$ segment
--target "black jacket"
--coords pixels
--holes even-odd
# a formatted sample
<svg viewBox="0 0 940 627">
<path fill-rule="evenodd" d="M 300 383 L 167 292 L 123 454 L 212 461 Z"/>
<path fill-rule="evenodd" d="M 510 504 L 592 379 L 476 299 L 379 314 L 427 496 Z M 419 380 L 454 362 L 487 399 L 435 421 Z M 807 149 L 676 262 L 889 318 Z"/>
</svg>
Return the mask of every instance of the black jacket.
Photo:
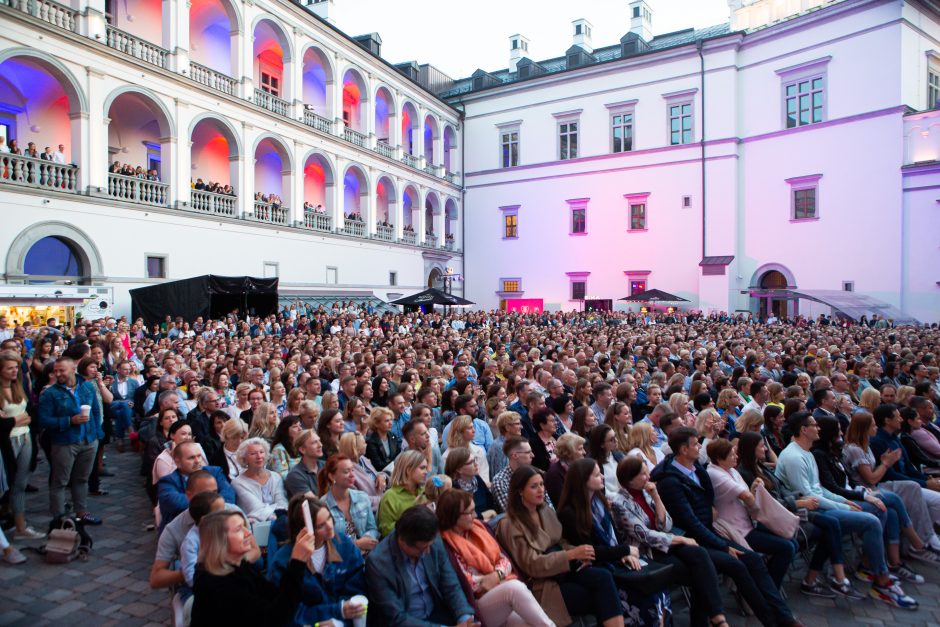
<svg viewBox="0 0 940 627">
<path fill-rule="evenodd" d="M 853 487 L 843 466 L 841 461 L 826 451 L 819 448 L 813 448 L 812 452 L 818 467 L 820 485 L 831 492 L 851 501 L 864 501 L 864 493 L 850 489 Z"/>
<path fill-rule="evenodd" d="M 402 443 L 401 438 L 390 431 L 387 435 L 389 447 L 389 453 L 387 456 L 383 445 L 377 433 L 373 431 L 366 437 L 366 457 L 370 460 L 377 471 L 381 471 L 393 461 L 401 453 Z"/>
<path fill-rule="evenodd" d="M 650 478 L 656 482 L 662 501 L 673 520 L 674 526 L 684 530 L 686 535 L 694 539 L 704 547 L 724 551 L 735 545 L 717 534 L 713 526 L 712 510 L 714 503 L 714 491 L 709 475 L 701 464 L 695 462 L 695 473 L 699 481 L 697 484 L 673 466 L 674 455 L 668 455 L 653 471 Z"/>
<path fill-rule="evenodd" d="M 225 624 L 259 627 L 284 625 L 290 622 L 301 599 L 305 565 L 300 561 L 292 560 L 278 588 L 269 581 L 256 566 L 243 562 L 231 573 L 225 576 L 212 575 L 198 566 L 195 572 L 193 591 L 200 596 L 193 604 L 191 626 L 195 627 Z"/>
</svg>

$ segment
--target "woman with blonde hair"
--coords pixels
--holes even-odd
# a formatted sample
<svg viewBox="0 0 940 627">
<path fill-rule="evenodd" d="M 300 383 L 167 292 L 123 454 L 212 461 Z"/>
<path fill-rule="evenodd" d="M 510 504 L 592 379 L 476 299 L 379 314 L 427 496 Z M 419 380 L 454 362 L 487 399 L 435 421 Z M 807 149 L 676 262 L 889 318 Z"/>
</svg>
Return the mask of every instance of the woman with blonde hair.
<svg viewBox="0 0 940 627">
<path fill-rule="evenodd" d="M 869 387 L 862 391 L 860 398 L 859 408 L 864 410 L 872 414 L 874 414 L 875 409 L 881 404 L 881 395 L 879 391 L 873 387 Z"/>
<path fill-rule="evenodd" d="M 385 493 L 380 502 L 378 512 L 378 524 L 381 535 L 386 536 L 394 530 L 395 524 L 403 512 L 414 505 L 423 491 L 428 472 L 428 465 L 425 457 L 421 452 L 413 450 L 406 450 L 400 454 L 396 460 L 391 480 L 392 485 Z"/>
<path fill-rule="evenodd" d="M 678 416 L 682 425 L 692 427 L 695 423 L 695 417 L 691 412 L 689 408 L 689 396 L 683 393 L 675 393 L 670 396 L 668 403 L 673 412 Z"/>
<path fill-rule="evenodd" d="M 395 460 L 402 448 L 402 441 L 400 437 L 391 431 L 394 418 L 394 414 L 390 409 L 383 407 L 376 407 L 371 410 L 369 417 L 369 432 L 366 438 L 366 455 L 377 470 L 383 471 Z"/>
<path fill-rule="evenodd" d="M 463 447 L 469 449 L 477 463 L 478 473 L 486 485 L 490 486 L 490 476 L 489 467 L 486 457 L 486 452 L 481 446 L 474 444 L 475 430 L 472 416 L 461 415 L 453 419 L 447 437 L 447 448 L 444 452 L 441 459 L 444 464 L 447 460 L 450 449 Z"/>
<path fill-rule="evenodd" d="M 253 564 L 261 555 L 244 514 L 234 510 L 221 510 L 204 516 L 198 526 L 200 539 L 198 561 L 193 584 L 194 597 L 191 625 L 195 627 L 229 624 L 272 625 L 289 623 L 301 599 L 304 573 L 315 549 L 314 536 L 304 528 L 300 530 L 294 541 L 289 564 L 278 587 L 272 584 Z"/>
<path fill-rule="evenodd" d="M 902 385 L 897 388 L 895 403 L 899 408 L 903 407 L 907 407 L 910 400 L 916 393 L 914 387 L 907 385 Z"/>
<path fill-rule="evenodd" d="M 287 401 L 283 412 L 283 416 L 300 415 L 300 406 L 303 401 L 306 400 L 306 393 L 301 387 L 294 387 L 287 395 Z"/>
<path fill-rule="evenodd" d="M 653 446 L 653 443 L 657 437 L 650 423 L 646 422 L 636 423 L 631 429 L 628 439 L 628 444 L 627 455 L 636 455 L 642 458 L 651 472 L 665 457 L 661 450 Z"/>
<path fill-rule="evenodd" d="M 385 492 L 388 476 L 384 473 L 377 471 L 366 455 L 366 441 L 361 433 L 344 433 L 340 438 L 338 447 L 340 455 L 344 455 L 353 461 L 354 488 L 366 493 L 370 498 L 372 510 L 377 511 L 381 497 Z"/>
<path fill-rule="evenodd" d="M 224 409 L 233 419 L 240 419 L 242 412 L 250 410 L 251 406 L 248 400 L 249 394 L 255 387 L 249 383 L 239 383 L 235 389 L 235 403 L 227 405 Z"/>
<path fill-rule="evenodd" d="M 320 416 L 320 408 L 314 400 L 302 400 L 298 405 L 298 415 L 304 429 L 308 429 L 315 430 Z"/>
<path fill-rule="evenodd" d="M 699 455 L 699 460 L 703 465 L 707 463 L 708 459 L 706 449 L 708 443 L 718 438 L 720 433 L 724 418 L 714 408 L 707 408 L 699 412 L 696 421 L 695 428 L 701 439 L 701 451 Z"/>
<path fill-rule="evenodd" d="M 209 463 L 220 467 L 228 480 L 231 481 L 244 471 L 244 467 L 237 462 L 236 455 L 238 448 L 247 437 L 248 429 L 244 422 L 239 419 L 229 419 L 223 424 L 220 436 L 222 446 Z"/>
<path fill-rule="evenodd" d="M 760 411 L 753 409 L 746 409 L 735 421 L 735 430 L 738 435 L 747 432 L 755 432 L 759 434 L 764 425 L 764 417 Z"/>
<path fill-rule="evenodd" d="M 733 437 L 735 431 L 735 421 L 741 414 L 740 408 L 741 402 L 741 397 L 735 389 L 729 387 L 722 390 L 719 394 L 716 404 L 716 408 L 718 412 L 724 419 L 722 426 L 721 431 L 728 430 Z"/>
<path fill-rule="evenodd" d="M 10 507 L 13 513 L 16 539 L 30 540 L 43 538 L 44 534 L 29 527 L 25 517 L 25 497 L 32 450 L 32 445 L 29 426 L 31 419 L 26 411 L 28 400 L 23 384 L 22 358 L 16 352 L 5 350 L 0 353 L 0 426 L 0 430 L 6 431 L 6 436 L 0 436 L 9 441 L 5 453 L 10 456 L 6 463 L 15 470 L 15 474 L 11 476 Z"/>
<path fill-rule="evenodd" d="M 262 403 L 254 412 L 248 436 L 250 438 L 263 438 L 270 446 L 277 428 L 278 422 L 276 407 L 270 403 Z"/>
<path fill-rule="evenodd" d="M 321 398 L 321 410 L 334 409 L 339 410 L 339 400 L 336 394 L 332 392 L 325 392 Z"/>
</svg>

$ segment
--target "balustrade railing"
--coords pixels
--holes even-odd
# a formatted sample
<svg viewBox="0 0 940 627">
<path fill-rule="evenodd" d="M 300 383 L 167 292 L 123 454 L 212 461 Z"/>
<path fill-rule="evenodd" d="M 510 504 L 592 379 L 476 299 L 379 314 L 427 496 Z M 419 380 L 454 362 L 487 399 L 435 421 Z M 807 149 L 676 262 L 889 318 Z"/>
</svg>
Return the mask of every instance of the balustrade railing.
<svg viewBox="0 0 940 627">
<path fill-rule="evenodd" d="M 305 211 L 303 219 L 303 226 L 306 228 L 322 232 L 328 232 L 332 231 L 332 215 L 318 213 L 314 211 Z"/>
<path fill-rule="evenodd" d="M 165 183 L 112 173 L 108 173 L 108 197 L 134 203 L 159 206 L 167 206 L 169 185 Z"/>
<path fill-rule="evenodd" d="M 344 226 L 342 230 L 342 234 L 358 237 L 365 237 L 365 223 L 359 220 L 344 218 Z"/>
<path fill-rule="evenodd" d="M 456 245 L 454 240 L 452 239 L 449 239 L 445 240 L 445 246 L 444 246 L 447 251 L 455 251 L 456 249 Z"/>
<path fill-rule="evenodd" d="M 8 0 L 2 4 L 7 4 L 13 8 L 31 15 L 43 21 L 72 32 L 78 32 L 78 11 L 51 0 Z"/>
<path fill-rule="evenodd" d="M 443 178 L 451 183 L 456 184 L 458 178 L 458 174 L 453 172 L 445 171 Z"/>
<path fill-rule="evenodd" d="M 394 158 L 395 154 L 395 148 L 382 141 L 378 141 L 374 150 L 383 156 L 390 158 Z"/>
<path fill-rule="evenodd" d="M 0 153 L 0 182 L 33 188 L 72 192 L 78 192 L 78 168 L 70 164 L 62 164 L 40 159 L 5 153 Z"/>
<path fill-rule="evenodd" d="M 401 161 L 407 165 L 413 168 L 417 169 L 419 165 L 419 158 L 413 155 L 405 153 L 402 157 Z"/>
<path fill-rule="evenodd" d="M 237 205 L 237 196 L 222 194 L 200 190 L 193 189 L 191 192 L 191 205 L 194 210 L 199 212 L 230 217 L 236 217 Z"/>
<path fill-rule="evenodd" d="M 427 234 L 424 241 L 423 246 L 430 248 L 436 248 L 438 245 L 438 239 L 436 235 L 431 234 Z"/>
<path fill-rule="evenodd" d="M 108 46 L 125 54 L 160 67 L 166 69 L 169 52 L 161 47 L 118 29 L 108 24 L 106 30 Z"/>
<path fill-rule="evenodd" d="M 361 147 L 365 147 L 367 138 L 366 135 L 347 127 L 344 130 L 344 139 L 353 144 Z"/>
<path fill-rule="evenodd" d="M 254 212 L 244 217 L 253 221 L 281 225 L 288 225 L 290 212 L 289 208 L 282 206 L 260 201 L 254 201 Z"/>
<path fill-rule="evenodd" d="M 433 176 L 437 176 L 437 166 L 431 165 L 426 165 L 424 168 L 424 172 Z"/>
<path fill-rule="evenodd" d="M 305 109 L 304 112 L 304 116 L 303 120 L 304 124 L 326 133 L 332 134 L 333 123 L 328 119 L 318 115 L 311 110 Z"/>
<path fill-rule="evenodd" d="M 194 62 L 190 62 L 190 75 L 193 80 L 218 91 L 231 95 L 236 95 L 237 81 L 233 78 L 210 68 Z"/>
<path fill-rule="evenodd" d="M 412 245 L 416 245 L 417 241 L 417 237 L 415 231 L 403 231 L 401 239 L 402 243 Z"/>
<path fill-rule="evenodd" d="M 254 102 L 260 106 L 268 110 L 283 116 L 288 116 L 289 106 L 288 102 L 274 95 L 257 88 L 254 89 Z"/>
<path fill-rule="evenodd" d="M 377 225 L 376 230 L 375 238 L 384 241 L 390 242 L 394 241 L 394 226 Z"/>
</svg>

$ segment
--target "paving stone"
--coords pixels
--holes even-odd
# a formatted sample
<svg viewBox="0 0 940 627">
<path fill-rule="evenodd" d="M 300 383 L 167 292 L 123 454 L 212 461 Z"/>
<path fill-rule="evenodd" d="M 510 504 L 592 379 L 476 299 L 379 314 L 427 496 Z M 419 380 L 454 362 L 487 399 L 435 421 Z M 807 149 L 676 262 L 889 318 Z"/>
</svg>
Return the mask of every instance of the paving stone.
<svg viewBox="0 0 940 627">
<path fill-rule="evenodd" d="M 57 620 L 66 618 L 73 612 L 86 606 L 85 603 L 77 600 L 72 600 L 57 607 L 43 614 L 44 617 L 51 620 Z"/>
</svg>

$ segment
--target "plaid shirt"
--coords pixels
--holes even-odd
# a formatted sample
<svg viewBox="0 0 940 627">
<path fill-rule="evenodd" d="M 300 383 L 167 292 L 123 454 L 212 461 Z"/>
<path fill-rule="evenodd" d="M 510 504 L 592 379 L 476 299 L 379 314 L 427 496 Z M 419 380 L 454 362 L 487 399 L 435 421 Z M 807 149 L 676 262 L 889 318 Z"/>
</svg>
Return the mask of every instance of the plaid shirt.
<svg viewBox="0 0 940 627">
<path fill-rule="evenodd" d="M 491 483 L 490 490 L 498 507 L 499 513 L 505 513 L 508 500 L 509 485 L 512 473 L 512 468 L 508 465 L 494 476 Z M 550 497 L 546 491 L 545 496 L 545 503 L 553 509 L 555 509 Z"/>
</svg>

